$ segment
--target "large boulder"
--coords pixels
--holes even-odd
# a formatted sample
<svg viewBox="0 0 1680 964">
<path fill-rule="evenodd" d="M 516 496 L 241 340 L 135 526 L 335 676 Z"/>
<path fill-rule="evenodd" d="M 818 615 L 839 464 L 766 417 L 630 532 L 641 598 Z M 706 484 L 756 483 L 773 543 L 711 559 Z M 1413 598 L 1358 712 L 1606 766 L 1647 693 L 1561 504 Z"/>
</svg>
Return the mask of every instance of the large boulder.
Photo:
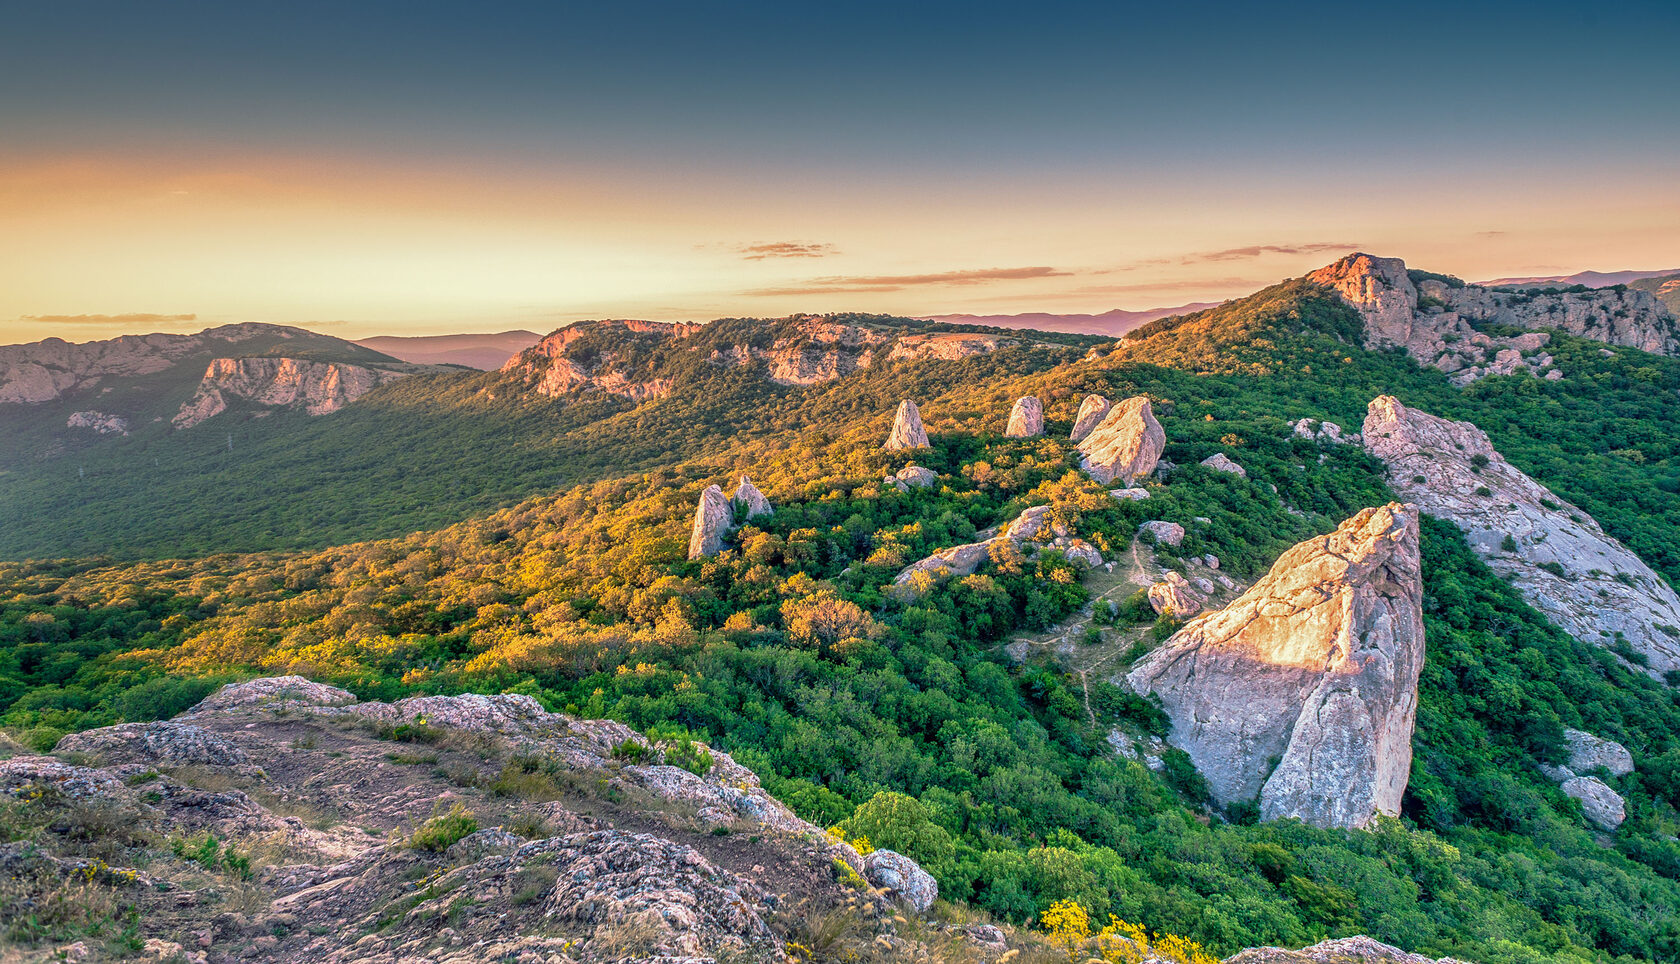
<svg viewBox="0 0 1680 964">
<path fill-rule="evenodd" d="M 1565 729 L 1564 733 L 1566 746 L 1569 752 L 1568 768 L 1577 774 L 1588 774 L 1601 768 L 1615 776 L 1623 776 L 1633 772 L 1634 764 L 1630 751 L 1622 744 L 1576 729 Z"/>
<path fill-rule="evenodd" d="M 691 532 L 688 556 L 691 560 L 715 554 L 722 548 L 724 536 L 732 522 L 732 510 L 720 487 L 712 484 L 704 490 L 698 504 Z"/>
<path fill-rule="evenodd" d="M 1363 827 L 1379 814 L 1397 814 L 1409 772 L 1418 676 L 1424 657 L 1418 507 L 1391 504 L 1361 511 L 1330 534 L 1305 541 L 1284 553 L 1266 576 L 1226 608 L 1197 617 L 1135 666 L 1126 679 L 1139 694 L 1157 693 L 1171 721 L 1170 742 L 1185 750 L 1208 780 L 1215 799 L 1224 805 L 1258 799 L 1264 819 L 1295 817 L 1321 827 Z"/>
<path fill-rule="evenodd" d="M 743 474 L 732 500 L 741 510 L 743 519 L 751 519 L 758 516 L 773 514 L 773 509 L 768 500 L 752 482 L 749 477 Z"/>
<path fill-rule="evenodd" d="M 1139 535 L 1146 535 L 1155 544 L 1177 547 L 1181 545 L 1186 534 L 1183 526 L 1177 523 L 1159 520 L 1152 520 L 1139 525 Z"/>
<path fill-rule="evenodd" d="M 1200 464 L 1210 469 L 1235 475 L 1246 478 L 1247 474 L 1246 469 L 1221 452 L 1202 460 Z"/>
<path fill-rule="evenodd" d="M 863 857 L 863 874 L 871 884 L 895 894 L 918 913 L 926 913 L 938 896 L 937 881 L 918 864 L 910 858 L 889 850 L 876 850 Z"/>
<path fill-rule="evenodd" d="M 1034 396 L 1026 396 L 1018 399 L 1012 410 L 1005 433 L 1006 437 L 1019 438 L 1035 437 L 1043 434 L 1043 404 Z"/>
<path fill-rule="evenodd" d="M 1173 570 L 1167 570 L 1160 581 L 1151 585 L 1147 591 L 1147 600 L 1156 613 L 1184 619 L 1195 615 L 1201 611 L 1206 603 L 1206 593 L 1194 586 L 1181 574 Z"/>
<path fill-rule="evenodd" d="M 938 476 L 933 470 L 922 466 L 910 465 L 897 472 L 893 478 L 906 486 L 924 488 L 930 487 L 936 484 Z"/>
<path fill-rule="evenodd" d="M 1095 428 L 1077 446 L 1082 456 L 1081 467 L 1100 483 L 1106 484 L 1118 479 L 1130 486 L 1133 479 L 1146 476 L 1155 469 L 1165 445 L 1164 431 L 1154 415 L 1150 401 L 1146 397 L 1136 396 L 1114 405 Z"/>
<path fill-rule="evenodd" d="M 927 448 L 930 444 L 917 405 L 912 401 L 903 399 L 896 413 L 895 420 L 884 447 L 888 450 L 897 450 Z"/>
<path fill-rule="evenodd" d="M 1625 820 L 1625 799 L 1596 776 L 1573 777 L 1563 782 L 1560 788 L 1564 794 L 1580 802 L 1585 818 L 1595 827 L 1606 832 L 1614 832 Z"/>
<path fill-rule="evenodd" d="M 1110 402 L 1102 395 L 1090 394 L 1082 401 L 1070 434 L 1070 440 L 1078 442 L 1086 438 L 1107 415 L 1111 407 Z"/>
<path fill-rule="evenodd" d="M 1405 406 L 1391 396 L 1380 396 L 1371 402 L 1361 431 L 1365 448 L 1385 464 L 1390 484 L 1398 493 L 1430 514 L 1457 524 L 1479 556 L 1555 624 L 1584 642 L 1608 646 L 1620 636 L 1645 659 L 1653 676 L 1680 669 L 1680 640 L 1668 634 L 1670 627 L 1680 626 L 1680 597 L 1640 558 L 1602 530 L 1590 514 L 1554 494 L 1502 459 L 1485 434 L 1470 423 L 1450 421 Z"/>
</svg>

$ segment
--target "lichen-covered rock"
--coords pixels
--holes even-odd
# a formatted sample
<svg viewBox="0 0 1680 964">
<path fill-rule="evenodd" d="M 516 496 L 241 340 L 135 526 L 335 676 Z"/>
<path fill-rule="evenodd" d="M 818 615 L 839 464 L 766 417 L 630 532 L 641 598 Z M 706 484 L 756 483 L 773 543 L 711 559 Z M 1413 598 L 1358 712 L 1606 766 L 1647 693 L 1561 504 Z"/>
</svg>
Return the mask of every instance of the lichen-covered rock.
<svg viewBox="0 0 1680 964">
<path fill-rule="evenodd" d="M 887 450 L 900 450 L 926 448 L 930 445 L 917 405 L 912 401 L 907 399 L 902 401 L 896 412 L 895 419 L 887 440 L 883 447 Z"/>
<path fill-rule="evenodd" d="M 877 850 L 863 856 L 863 874 L 872 885 L 887 890 L 906 902 L 917 913 L 926 913 L 938 897 L 937 881 L 912 859 L 890 850 Z"/>
<path fill-rule="evenodd" d="M 1139 525 L 1139 535 L 1147 534 L 1147 538 L 1154 543 L 1173 547 L 1177 547 L 1181 545 L 1186 534 L 1184 528 L 1177 523 L 1158 520 L 1152 520 Z"/>
<path fill-rule="evenodd" d="M 1201 461 L 1201 465 L 1210 469 L 1240 476 L 1246 478 L 1247 474 L 1246 469 L 1231 459 L 1222 452 L 1220 452 Z"/>
<path fill-rule="evenodd" d="M 1590 514 L 1555 495 L 1503 459 L 1484 433 L 1469 423 L 1450 421 L 1407 407 L 1391 396 L 1379 396 L 1370 403 L 1362 431 L 1364 447 L 1385 464 L 1391 487 L 1430 514 L 1458 524 L 1479 556 L 1556 625 L 1588 644 L 1611 645 L 1618 635 L 1644 657 L 1653 676 L 1680 669 L 1680 642 L 1665 628 L 1680 626 L 1680 597 L 1643 560 L 1602 530 Z"/>
<path fill-rule="evenodd" d="M 1085 396 L 1077 413 L 1070 435 L 1070 440 L 1077 442 L 1084 440 L 1107 415 L 1111 407 L 1110 403 L 1104 396 L 1093 394 Z"/>
<path fill-rule="evenodd" d="M 1265 576 L 1226 608 L 1194 619 L 1134 667 L 1126 679 L 1139 694 L 1157 693 L 1172 723 L 1169 740 L 1187 752 L 1223 805 L 1258 799 L 1264 819 L 1295 817 L 1323 827 L 1362 827 L 1378 814 L 1397 814 L 1409 772 L 1417 681 L 1424 654 L 1418 512 L 1415 506 L 1392 504 L 1359 512 L 1331 534 L 1305 541 L 1284 553 Z"/>
<path fill-rule="evenodd" d="M 1035 437 L 1043 434 L 1043 406 L 1036 396 L 1024 396 L 1015 403 L 1011 412 L 1005 433 L 1006 437 L 1017 438 Z"/>
<path fill-rule="evenodd" d="M 18 756 L 0 761 L 0 793 L 18 797 L 33 788 L 49 788 L 70 799 L 82 800 L 119 794 L 125 789 L 122 780 L 106 770 L 68 764 L 53 758 L 44 756 Z"/>
<path fill-rule="evenodd" d="M 1576 729 L 1564 729 L 1565 744 L 1569 753 L 1568 768 L 1577 774 L 1589 774 L 1601 768 L 1615 776 L 1623 776 L 1633 772 L 1634 764 L 1630 751 L 1622 744 Z"/>
<path fill-rule="evenodd" d="M 773 515 L 773 509 L 768 500 L 744 473 L 740 478 L 739 484 L 733 496 L 733 502 L 741 509 L 743 519 L 750 519 L 763 515 Z"/>
<path fill-rule="evenodd" d="M 1134 479 L 1147 475 L 1155 469 L 1165 445 L 1164 431 L 1154 416 L 1150 401 L 1146 397 L 1138 396 L 1116 403 L 1077 448 L 1082 455 L 1081 467 L 1100 483 L 1106 484 L 1118 479 L 1129 486 Z"/>
<path fill-rule="evenodd" d="M 908 486 L 924 488 L 937 484 L 938 474 L 929 468 L 910 464 L 895 474 L 895 480 Z"/>
<path fill-rule="evenodd" d="M 55 752 L 74 752 L 92 754 L 111 762 L 138 761 L 225 767 L 249 766 L 250 760 L 244 751 L 223 737 L 194 725 L 173 721 L 147 723 L 127 723 L 66 735 L 55 748 Z"/>
<path fill-rule="evenodd" d="M 240 683 L 227 684 L 188 711 L 188 715 L 257 707 L 280 708 L 291 705 L 328 706 L 343 706 L 357 702 L 355 695 L 343 689 L 314 682 L 302 676 L 289 675 L 256 679 Z"/>
<path fill-rule="evenodd" d="M 688 559 L 692 560 L 715 554 L 722 548 L 725 535 L 732 522 L 732 510 L 720 487 L 712 484 L 702 492 L 692 526 L 688 552 Z"/>
<path fill-rule="evenodd" d="M 1597 777 L 1585 776 L 1565 780 L 1560 788 L 1564 794 L 1580 802 L 1584 816 L 1595 827 L 1606 832 L 1614 832 L 1625 820 L 1625 799 Z"/>
</svg>

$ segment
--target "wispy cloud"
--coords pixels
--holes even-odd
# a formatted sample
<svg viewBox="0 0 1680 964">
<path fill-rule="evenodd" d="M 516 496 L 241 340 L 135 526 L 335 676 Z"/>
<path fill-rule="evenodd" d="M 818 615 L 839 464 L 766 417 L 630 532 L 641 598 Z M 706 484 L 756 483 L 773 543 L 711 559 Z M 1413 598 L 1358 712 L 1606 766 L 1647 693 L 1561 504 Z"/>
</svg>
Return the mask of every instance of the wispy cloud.
<svg viewBox="0 0 1680 964">
<path fill-rule="evenodd" d="M 833 244 L 826 243 L 795 241 L 782 241 L 766 243 L 737 245 L 735 249 L 747 260 L 758 260 L 788 258 L 821 258 L 839 253 Z"/>
<path fill-rule="evenodd" d="M 798 284 L 747 290 L 744 294 L 755 296 L 785 296 L 839 293 L 892 292 L 923 286 L 970 286 L 994 282 L 1072 276 L 1070 272 L 1046 266 L 974 269 L 910 275 L 840 276 L 813 278 Z"/>
<path fill-rule="evenodd" d="M 197 321 L 196 313 L 175 314 L 126 313 L 113 315 L 107 314 L 52 315 L 20 315 L 20 321 L 42 324 L 82 325 L 115 325 L 160 324 Z"/>
<path fill-rule="evenodd" d="M 1479 239 L 1493 239 L 1506 236 L 1509 232 L 1504 230 L 1487 230 L 1475 232 L 1472 237 Z"/>
<path fill-rule="evenodd" d="M 1182 256 L 1177 263 L 1188 265 L 1192 264 L 1246 260 L 1269 255 L 1291 255 L 1314 254 L 1340 251 L 1344 252 L 1357 249 L 1358 245 L 1347 242 L 1313 242 L 1309 243 L 1281 245 L 1257 245 L 1212 251 L 1196 252 Z"/>
</svg>

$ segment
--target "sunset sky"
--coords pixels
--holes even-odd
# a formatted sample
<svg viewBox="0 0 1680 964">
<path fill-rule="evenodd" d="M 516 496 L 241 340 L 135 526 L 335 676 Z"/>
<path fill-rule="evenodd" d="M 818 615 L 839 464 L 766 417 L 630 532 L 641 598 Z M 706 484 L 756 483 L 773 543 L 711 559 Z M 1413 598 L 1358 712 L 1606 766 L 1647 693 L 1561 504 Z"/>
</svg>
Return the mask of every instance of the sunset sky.
<svg viewBox="0 0 1680 964">
<path fill-rule="evenodd" d="M 357 3 L 65 3 L 0 3 L 0 341 L 95 338 L 248 320 L 298 324 L 346 337 L 552 327 L 591 316 L 682 320 L 846 309 L 902 313 L 1076 311 L 1153 307 L 1239 295 L 1361 248 L 1466 277 L 1680 267 L 1680 3 L 1644 4 L 1055 4 Z"/>
</svg>

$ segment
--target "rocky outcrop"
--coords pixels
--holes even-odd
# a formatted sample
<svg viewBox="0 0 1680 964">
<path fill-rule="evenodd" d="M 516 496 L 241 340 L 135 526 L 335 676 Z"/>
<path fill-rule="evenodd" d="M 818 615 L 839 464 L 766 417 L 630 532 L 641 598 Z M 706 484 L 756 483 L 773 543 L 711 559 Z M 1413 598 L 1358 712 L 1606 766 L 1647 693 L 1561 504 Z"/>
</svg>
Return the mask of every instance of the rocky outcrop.
<svg viewBox="0 0 1680 964">
<path fill-rule="evenodd" d="M 1186 619 L 1200 613 L 1207 601 L 1206 594 L 1193 585 L 1180 573 L 1170 569 L 1163 572 L 1161 580 L 1151 585 L 1147 591 L 1148 602 L 1157 614 Z"/>
<path fill-rule="evenodd" d="M 1140 525 L 1138 532 L 1152 544 L 1159 544 L 1175 547 L 1181 545 L 1186 534 L 1182 524 L 1158 520 L 1151 520 Z"/>
<path fill-rule="evenodd" d="M 1071 441 L 1079 442 L 1083 440 L 1092 432 L 1108 413 L 1111 406 L 1109 401 L 1101 395 L 1092 394 L 1086 396 L 1079 408 L 1069 437 Z"/>
<path fill-rule="evenodd" d="M 98 434 L 113 434 L 125 436 L 129 434 L 129 424 L 126 418 L 96 411 L 73 412 L 69 417 L 66 424 L 68 428 L 91 430 Z"/>
<path fill-rule="evenodd" d="M 898 471 L 893 477 L 894 481 L 906 487 L 928 488 L 937 484 L 938 474 L 929 468 L 915 465 L 910 465 Z"/>
<path fill-rule="evenodd" d="M 1308 418 L 1302 418 L 1290 424 L 1294 436 L 1318 442 L 1322 444 L 1358 444 L 1361 440 L 1359 433 L 1345 433 L 1340 425 L 1334 422 L 1316 420 Z"/>
<path fill-rule="evenodd" d="M 1574 774 L 1590 774 L 1602 768 L 1613 776 L 1624 776 L 1634 771 L 1634 764 L 1632 756 L 1628 749 L 1616 741 L 1605 739 L 1577 729 L 1564 729 L 1564 736 L 1568 755 L 1567 768 Z"/>
<path fill-rule="evenodd" d="M 718 485 L 710 485 L 701 493 L 693 523 L 687 558 L 692 560 L 716 554 L 723 547 L 724 537 L 733 521 L 731 506 Z"/>
<path fill-rule="evenodd" d="M 284 339 L 319 337 L 297 328 L 253 323 L 222 326 L 191 335 L 157 334 L 121 336 L 113 339 L 76 344 L 53 337 L 31 344 L 0 346 L 0 403 L 38 403 L 54 400 L 65 394 L 94 387 L 107 378 L 153 374 L 168 369 L 187 357 L 218 351 L 262 337 Z"/>
<path fill-rule="evenodd" d="M 1662 354 L 1680 355 L 1680 326 L 1659 301 L 1641 291 L 1601 289 L 1578 292 L 1511 291 L 1426 279 L 1415 284 L 1403 261 L 1357 253 L 1307 275 L 1307 280 L 1327 286 L 1363 315 L 1367 347 L 1401 347 L 1423 364 L 1451 373 L 1460 385 L 1491 374 L 1531 373 L 1551 378 L 1552 357 L 1541 351 L 1547 340 L 1540 332 L 1508 339 L 1477 332 L 1471 323 L 1494 323 L 1532 330 L 1556 329 L 1578 336 Z"/>
<path fill-rule="evenodd" d="M 763 515 L 771 515 L 774 509 L 762 493 L 751 481 L 749 477 L 743 474 L 732 499 L 743 520 L 751 519 Z"/>
<path fill-rule="evenodd" d="M 1036 396 L 1025 396 L 1016 401 L 1011 412 L 1005 432 L 1006 437 L 1017 438 L 1035 437 L 1043 434 L 1043 406 Z"/>
<path fill-rule="evenodd" d="M 863 874 L 870 883 L 885 890 L 901 899 L 918 913 L 927 913 L 938 896 L 937 881 L 913 860 L 890 850 L 876 850 L 863 857 Z"/>
<path fill-rule="evenodd" d="M 1580 802 L 1584 817 L 1595 827 L 1606 832 L 1614 832 L 1625 820 L 1625 799 L 1597 777 L 1572 777 L 1561 784 L 1563 794 Z"/>
<path fill-rule="evenodd" d="M 900 450 L 926 448 L 930 445 L 929 439 L 924 427 L 918 407 L 913 401 L 907 399 L 902 401 L 896 412 L 895 419 L 887 440 L 883 447 L 887 450 Z"/>
<path fill-rule="evenodd" d="M 319 362 L 289 358 L 259 357 L 255 358 L 221 358 L 211 361 L 193 398 L 184 404 L 171 422 L 178 429 L 189 429 L 226 410 L 230 399 L 237 399 L 270 409 L 294 408 L 315 416 L 335 412 L 378 386 L 405 377 L 406 373 L 333 362 Z"/>
<path fill-rule="evenodd" d="M 252 761 L 241 749 L 227 740 L 198 726 L 174 721 L 163 721 L 143 724 L 123 724 L 71 734 L 61 739 L 54 751 L 93 754 L 117 761 L 229 767 L 246 766 Z"/>
<path fill-rule="evenodd" d="M 1134 479 L 1147 475 L 1155 469 L 1165 445 L 1164 431 L 1154 416 L 1150 401 L 1146 397 L 1137 396 L 1113 405 L 1101 421 L 1077 447 L 1082 456 L 1081 467 L 1100 483 L 1107 484 L 1117 479 L 1129 486 Z"/>
<path fill-rule="evenodd" d="M 1332 939 L 1296 951 L 1275 947 L 1264 947 L 1245 950 L 1225 960 L 1223 964 L 1465 964 L 1452 958 L 1433 959 L 1407 952 L 1364 936 Z"/>
<path fill-rule="evenodd" d="M 1051 507 L 1046 505 L 1028 508 L 1006 525 L 991 539 L 944 549 L 916 562 L 900 571 L 894 580 L 894 585 L 915 592 L 919 579 L 940 579 L 971 575 L 997 551 L 1021 550 L 1029 543 L 1040 543 L 1068 550 L 1077 542 L 1065 527 L 1051 517 Z"/>
<path fill-rule="evenodd" d="M 1018 339 L 988 334 L 963 332 L 942 332 L 901 336 L 886 357 L 890 360 L 955 360 L 995 351 L 1020 344 Z"/>
<path fill-rule="evenodd" d="M 1392 504 L 1362 511 L 1328 535 L 1302 542 L 1282 555 L 1268 574 L 1224 609 L 1195 618 L 1135 666 L 1126 678 L 1138 693 L 1158 695 L 1171 720 L 1170 741 L 1187 752 L 1222 805 L 1258 799 L 1264 819 L 1296 817 L 1319 827 L 1363 827 L 1378 814 L 1397 814 L 1409 773 L 1417 681 L 1424 654 L 1418 508 Z"/>
<path fill-rule="evenodd" d="M 627 398 L 639 402 L 668 394 L 675 382 L 667 375 L 645 370 L 644 366 L 625 362 L 621 351 L 601 350 L 593 343 L 603 341 L 658 345 L 685 338 L 703 330 L 697 324 L 671 324 L 634 320 L 607 320 L 576 323 L 555 331 L 531 347 L 508 359 L 499 371 L 519 378 L 531 391 L 551 398 L 577 392 L 595 392 Z"/>
<path fill-rule="evenodd" d="M 1452 422 L 1405 406 L 1389 395 L 1371 401 L 1362 431 L 1364 447 L 1386 465 L 1390 486 L 1429 513 L 1459 525 L 1477 554 L 1555 624 L 1585 642 L 1610 646 L 1619 636 L 1645 657 L 1654 675 L 1680 668 L 1680 639 L 1671 634 L 1671 627 L 1680 627 L 1680 596 L 1638 557 L 1601 529 L 1587 512 L 1563 500 L 1508 463 L 1493 448 L 1486 434 L 1467 422 Z"/>
<path fill-rule="evenodd" d="M 1201 465 L 1210 469 L 1247 478 L 1247 472 L 1242 466 L 1231 459 L 1222 452 L 1220 452 L 1201 461 Z"/>
</svg>

